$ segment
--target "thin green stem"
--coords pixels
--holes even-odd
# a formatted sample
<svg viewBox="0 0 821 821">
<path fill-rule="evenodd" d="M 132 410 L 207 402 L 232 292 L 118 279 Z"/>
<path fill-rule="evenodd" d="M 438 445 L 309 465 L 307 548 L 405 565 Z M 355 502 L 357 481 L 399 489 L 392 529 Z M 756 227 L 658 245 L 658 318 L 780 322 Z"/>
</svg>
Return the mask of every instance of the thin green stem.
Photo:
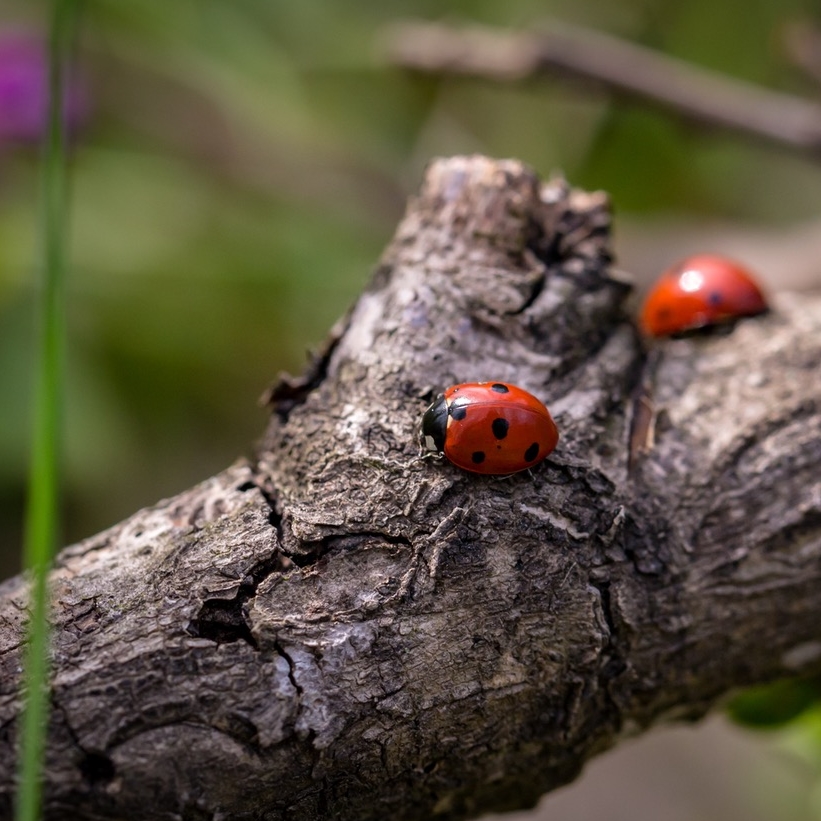
<svg viewBox="0 0 821 821">
<path fill-rule="evenodd" d="M 25 524 L 24 563 L 31 576 L 30 614 L 24 676 L 25 698 L 21 723 L 16 814 L 17 821 L 36 821 L 40 816 L 42 783 L 49 696 L 49 604 L 48 573 L 57 543 L 59 526 L 59 475 L 61 422 L 63 414 L 63 363 L 65 350 L 64 291 L 66 271 L 66 167 L 63 107 L 64 73 L 74 28 L 75 0 L 53 0 L 49 45 L 49 112 L 42 171 L 42 199 L 43 274 L 38 303 L 40 348 L 35 396 L 31 470 Z"/>
</svg>

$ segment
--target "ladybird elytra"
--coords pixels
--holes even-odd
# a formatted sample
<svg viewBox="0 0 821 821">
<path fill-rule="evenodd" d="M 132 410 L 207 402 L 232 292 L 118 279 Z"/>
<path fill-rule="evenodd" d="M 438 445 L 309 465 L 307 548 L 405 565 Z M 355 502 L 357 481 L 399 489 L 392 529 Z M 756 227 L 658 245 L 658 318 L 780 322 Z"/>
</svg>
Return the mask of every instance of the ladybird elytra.
<svg viewBox="0 0 821 821">
<path fill-rule="evenodd" d="M 509 383 L 497 381 L 464 383 L 453 385 L 440 394 L 423 414 L 421 423 L 420 444 L 425 455 L 443 457 L 464 470 L 485 474 L 510 474 L 532 467 L 540 463 L 558 445 L 558 431 L 549 411 L 541 401 L 523 389 Z"/>
<path fill-rule="evenodd" d="M 661 275 L 645 298 L 641 312 L 640 323 L 644 332 L 651 336 L 666 336 L 679 334 L 765 312 L 768 308 L 766 300 L 754 276 L 745 266 L 731 259 L 713 254 L 698 254 L 682 260 L 669 268 Z"/>
</svg>

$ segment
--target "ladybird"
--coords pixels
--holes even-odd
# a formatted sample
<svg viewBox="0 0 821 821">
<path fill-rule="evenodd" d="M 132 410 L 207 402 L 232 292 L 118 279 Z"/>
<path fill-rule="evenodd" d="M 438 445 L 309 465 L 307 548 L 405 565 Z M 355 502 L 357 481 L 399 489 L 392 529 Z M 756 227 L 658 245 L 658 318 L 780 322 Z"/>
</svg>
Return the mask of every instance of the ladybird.
<svg viewBox="0 0 821 821">
<path fill-rule="evenodd" d="M 556 446 L 559 438 L 557 428 L 546 406 L 530 393 L 512 384 L 501 382 L 471 382 L 451 386 L 438 396 L 422 416 L 420 442 L 425 455 L 443 457 L 462 469 L 483 474 L 509 474 L 532 467 L 542 461 Z"/>
<path fill-rule="evenodd" d="M 741 317 L 756 315 L 767 311 L 767 304 L 759 286 L 750 272 L 739 263 L 721 256 L 709 254 L 700 254 L 686 258 L 664 272 L 646 297 L 641 313 L 640 322 L 645 333 L 651 336 L 667 336 L 714 325 Z"/>
</svg>

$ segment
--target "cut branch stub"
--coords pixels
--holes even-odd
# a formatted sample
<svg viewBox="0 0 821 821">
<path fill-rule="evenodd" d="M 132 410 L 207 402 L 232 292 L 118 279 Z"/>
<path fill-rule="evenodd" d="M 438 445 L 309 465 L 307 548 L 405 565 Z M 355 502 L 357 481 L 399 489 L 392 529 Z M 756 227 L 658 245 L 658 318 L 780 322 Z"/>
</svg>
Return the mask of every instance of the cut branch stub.
<svg viewBox="0 0 821 821">
<path fill-rule="evenodd" d="M 666 715 L 699 716 L 730 687 L 821 666 L 821 504 L 818 375 L 821 303 L 782 301 L 773 316 L 742 322 L 729 337 L 661 343 L 648 361 L 621 307 L 629 287 L 611 273 L 606 197 L 572 190 L 560 179 L 542 185 L 523 164 L 469 156 L 433 163 L 371 283 L 303 380 L 290 380 L 271 390 L 273 416 L 258 457 L 62 553 L 55 575 L 55 656 L 46 809 L 51 818 L 218 817 L 288 819 L 454 819 L 527 804 L 573 777 L 587 759 L 628 731 Z M 484 379 L 513 381 L 546 401 L 561 431 L 559 447 L 533 471 L 499 480 L 419 460 L 415 424 L 428 401 L 448 383 Z M 0 818 L 10 815 L 24 588 L 19 578 L 0 587 L 0 761 Z M 633 397 L 640 397 L 646 425 L 640 438 L 633 424 Z"/>
</svg>

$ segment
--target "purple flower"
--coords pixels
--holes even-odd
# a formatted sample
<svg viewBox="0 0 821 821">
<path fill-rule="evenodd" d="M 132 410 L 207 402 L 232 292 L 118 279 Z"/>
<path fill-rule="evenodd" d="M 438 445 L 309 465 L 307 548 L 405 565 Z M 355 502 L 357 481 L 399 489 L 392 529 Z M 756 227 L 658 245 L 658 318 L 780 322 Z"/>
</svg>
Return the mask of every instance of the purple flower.
<svg viewBox="0 0 821 821">
<path fill-rule="evenodd" d="M 41 140 L 47 128 L 49 92 L 49 72 L 47 52 L 43 40 L 35 35 L 18 31 L 8 32 L 0 33 L 0 142 L 37 142 Z M 64 123 L 69 133 L 74 133 L 87 121 L 89 110 L 87 88 L 81 77 L 74 72 L 66 81 L 63 104 Z"/>
</svg>

